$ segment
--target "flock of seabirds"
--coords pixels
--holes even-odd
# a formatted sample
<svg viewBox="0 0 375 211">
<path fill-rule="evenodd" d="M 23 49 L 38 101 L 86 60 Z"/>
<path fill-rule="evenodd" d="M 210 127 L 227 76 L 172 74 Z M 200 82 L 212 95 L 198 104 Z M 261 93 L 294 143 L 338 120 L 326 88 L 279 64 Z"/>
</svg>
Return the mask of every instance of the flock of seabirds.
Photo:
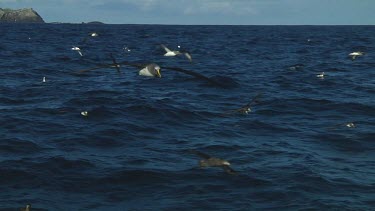
<svg viewBox="0 0 375 211">
<path fill-rule="evenodd" d="M 119 64 L 111 54 L 112 64 L 102 65 L 88 69 L 80 70 L 79 69 L 78 73 L 82 73 L 87 72 L 93 70 L 105 68 L 115 68 L 119 73 L 121 65 L 127 65 L 136 67 L 141 68 L 139 71 L 139 75 L 149 77 L 156 77 L 161 78 L 161 67 L 157 64 L 153 63 L 145 64 L 138 64 L 127 62 L 120 62 Z M 233 174 L 238 173 L 230 167 L 231 164 L 226 160 L 221 158 L 213 157 L 204 153 L 194 150 L 189 150 L 189 152 L 198 156 L 202 158 L 199 162 L 199 168 L 210 167 L 221 167 L 226 173 Z M 163 67 L 166 69 L 184 73 L 207 81 L 215 85 L 221 86 L 222 85 L 218 82 L 205 76 L 190 70 L 188 70 L 176 67 Z M 228 111 L 222 114 L 224 115 L 228 115 L 236 113 L 247 114 L 251 111 L 251 106 L 259 102 L 258 98 L 262 95 L 259 93 L 248 103 L 240 108 Z M 166 45 L 160 43 L 160 47 L 165 50 L 164 56 L 168 57 L 172 57 L 176 56 L 183 55 L 192 63 L 192 58 L 191 54 L 187 51 L 177 50 L 173 50 L 169 49 Z M 97 37 L 100 35 L 95 32 L 91 32 L 83 41 L 84 44 L 87 41 L 88 37 Z M 71 50 L 76 51 L 82 57 L 83 55 L 82 50 L 76 46 L 72 46 Z M 81 114 L 83 116 L 89 116 L 88 111 L 82 111 Z M 124 50 L 129 52 L 132 50 L 129 48 L 124 46 Z M 182 47 L 178 46 L 179 50 Z M 43 80 L 45 83 L 45 76 Z"/>
<path fill-rule="evenodd" d="M 119 74 L 121 65 L 126 65 L 141 68 L 139 71 L 139 75 L 149 77 L 156 77 L 161 78 L 161 67 L 157 64 L 153 63 L 145 64 L 131 63 L 126 61 L 118 63 L 111 53 L 112 64 L 106 64 L 95 67 L 89 69 L 79 70 L 78 73 L 83 73 L 97 69 L 110 68 L 115 68 Z M 212 156 L 196 150 L 189 150 L 189 153 L 197 155 L 201 158 L 198 163 L 199 168 L 214 167 L 222 168 L 227 174 L 237 174 L 238 172 L 231 168 L 230 162 L 224 159 Z M 251 112 L 251 107 L 259 103 L 259 99 L 263 93 L 259 93 L 251 99 L 250 102 L 239 108 L 227 111 L 222 114 L 224 116 L 236 114 L 247 114 Z M 220 83 L 197 72 L 176 67 L 164 67 L 162 68 L 183 73 L 206 81 L 213 85 L 221 87 L 224 86 Z M 192 56 L 188 51 L 178 50 L 172 50 L 163 44 L 160 44 L 160 47 L 165 50 L 164 56 L 171 57 L 182 55 L 186 57 L 192 63 Z M 355 128 L 356 126 L 352 121 L 331 126 L 330 129 L 341 127 Z M 358 57 L 363 56 L 365 53 L 361 51 L 356 51 L 348 54 L 349 57 L 354 61 Z M 85 37 L 82 43 L 85 43 L 89 39 L 100 36 L 97 32 L 92 32 Z M 293 70 L 301 70 L 305 66 L 302 64 L 296 64 L 288 67 L 288 69 Z M 72 46 L 71 50 L 76 51 L 82 58 L 84 55 L 81 49 L 77 46 Z M 23 211 L 30 211 L 32 205 L 28 204 L 23 208 L 19 209 Z M 326 73 L 322 72 L 316 75 L 317 78 L 324 79 Z M 85 117 L 89 115 L 89 111 L 82 111 L 81 115 Z M 124 46 L 123 50 L 130 52 L 130 48 Z M 43 83 L 48 82 L 44 76 L 42 80 Z M 308 39 L 309 43 L 312 40 Z M 182 47 L 178 46 L 179 50 Z"/>
</svg>

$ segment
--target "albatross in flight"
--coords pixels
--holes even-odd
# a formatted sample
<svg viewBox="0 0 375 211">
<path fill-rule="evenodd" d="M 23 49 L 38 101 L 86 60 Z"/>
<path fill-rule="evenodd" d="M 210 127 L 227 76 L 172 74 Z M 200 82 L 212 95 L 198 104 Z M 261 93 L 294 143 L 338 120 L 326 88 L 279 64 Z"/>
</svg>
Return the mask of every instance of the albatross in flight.
<svg viewBox="0 0 375 211">
<path fill-rule="evenodd" d="M 74 46 L 71 48 L 73 51 L 77 51 L 80 55 L 80 56 L 84 56 L 83 55 L 80 48 L 76 46 Z"/>
<path fill-rule="evenodd" d="M 98 66 L 92 68 L 81 70 L 78 71 L 79 74 L 90 71 L 99 69 L 108 68 L 116 68 L 119 73 L 120 73 L 120 67 L 123 65 L 134 66 L 132 67 L 141 68 L 138 75 L 153 77 L 157 77 L 161 78 L 161 67 L 158 65 L 154 63 L 148 63 L 146 64 L 129 62 L 127 61 L 119 62 L 119 63 L 115 61 L 114 57 L 111 55 L 111 56 L 113 63 L 111 64 L 102 64 Z M 190 75 L 194 77 L 199 79 L 204 80 L 214 85 L 221 87 L 225 87 L 225 85 L 221 84 L 221 83 L 213 79 L 207 77 L 199 73 L 195 72 L 191 70 L 188 70 L 177 67 L 171 67 L 163 66 L 163 69 L 165 69 Z"/>
<path fill-rule="evenodd" d="M 258 93 L 257 95 L 252 98 L 250 102 L 240 108 L 233 110 L 228 111 L 223 114 L 226 115 L 238 113 L 243 114 L 249 114 L 247 113 L 251 112 L 251 106 L 252 106 L 259 103 L 260 102 L 259 99 L 261 97 L 262 93 Z"/>
<path fill-rule="evenodd" d="M 161 70 L 160 66 L 154 63 L 150 63 L 152 64 L 145 65 L 147 66 L 145 67 L 139 71 L 139 75 L 151 77 L 157 77 L 161 78 L 161 75 L 160 70 Z"/>
<path fill-rule="evenodd" d="M 202 158 L 203 159 L 199 161 L 199 166 L 200 168 L 211 167 L 219 167 L 223 168 L 224 171 L 229 174 L 236 174 L 237 172 L 230 167 L 231 164 L 226 160 L 208 155 L 204 153 L 194 150 L 192 150 L 191 153 L 195 154 Z"/>
<path fill-rule="evenodd" d="M 167 52 L 163 55 L 166 56 L 174 56 L 184 54 L 190 62 L 192 62 L 192 58 L 190 54 L 188 52 L 174 51 L 173 51 L 168 48 L 163 44 L 161 44 L 161 47 Z"/>
</svg>

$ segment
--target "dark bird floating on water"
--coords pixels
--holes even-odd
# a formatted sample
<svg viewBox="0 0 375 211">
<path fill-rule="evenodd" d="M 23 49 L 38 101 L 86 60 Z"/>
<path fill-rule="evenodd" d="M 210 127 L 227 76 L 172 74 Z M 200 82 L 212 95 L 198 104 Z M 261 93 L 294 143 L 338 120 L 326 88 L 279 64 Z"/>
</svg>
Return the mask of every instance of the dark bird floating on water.
<svg viewBox="0 0 375 211">
<path fill-rule="evenodd" d="M 213 157 L 204 153 L 195 150 L 191 150 L 190 152 L 197 155 L 203 159 L 199 161 L 199 166 L 200 168 L 211 167 L 221 167 L 227 173 L 232 174 L 236 174 L 237 172 L 230 167 L 231 164 L 226 160 L 219 158 Z"/>
<path fill-rule="evenodd" d="M 161 44 L 161 47 L 167 52 L 163 55 L 166 56 L 174 56 L 181 55 L 181 54 L 185 55 L 190 62 L 192 62 L 192 58 L 190 54 L 191 53 L 178 51 L 173 51 L 168 48 L 163 44 Z"/>
</svg>

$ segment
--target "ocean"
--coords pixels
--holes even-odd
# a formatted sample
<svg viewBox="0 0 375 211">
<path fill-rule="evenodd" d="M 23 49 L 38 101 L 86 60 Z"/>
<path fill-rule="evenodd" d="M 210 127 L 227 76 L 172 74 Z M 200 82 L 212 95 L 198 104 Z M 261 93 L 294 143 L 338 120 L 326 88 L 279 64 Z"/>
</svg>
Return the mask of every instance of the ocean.
<svg viewBox="0 0 375 211">
<path fill-rule="evenodd" d="M 16 210 L 30 203 L 33 210 L 285 210 L 375 210 L 375 26 L 184 26 L 162 25 L 18 24 L 0 24 L 0 210 Z M 201 158 L 192 151 L 197 151 L 229 161 L 236 174 L 229 174 L 219 167 L 199 168 L 198 163 Z M 161 68 L 161 79 L 137 75 L 141 68 L 130 64 L 142 65 L 156 62 Z M 166 57 L 160 43 L 171 49 L 191 52 L 192 63 L 184 55 Z M 170 67 L 182 68 L 206 76 L 208 80 L 168 69 Z M 114 60 L 121 64 L 120 72 L 109 66 Z M 365 52 L 353 60 L 348 54 L 356 51 Z M 251 111 L 246 114 L 237 110 L 249 104 Z M 74 46 L 80 47 L 83 56 L 72 50 Z M 83 72 L 78 71 L 101 66 L 104 68 Z M 97 37 L 88 36 L 93 32 L 99 33 Z"/>
</svg>

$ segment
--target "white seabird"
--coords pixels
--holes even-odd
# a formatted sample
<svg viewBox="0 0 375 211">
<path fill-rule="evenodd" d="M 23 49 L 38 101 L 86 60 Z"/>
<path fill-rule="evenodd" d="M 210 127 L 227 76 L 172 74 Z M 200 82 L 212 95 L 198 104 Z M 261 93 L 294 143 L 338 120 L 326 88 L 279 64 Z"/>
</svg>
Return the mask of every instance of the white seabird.
<svg viewBox="0 0 375 211">
<path fill-rule="evenodd" d="M 325 73 L 323 72 L 321 73 L 316 75 L 316 77 L 323 79 L 324 79 Z"/>
<path fill-rule="evenodd" d="M 166 56 L 174 56 L 183 54 L 187 57 L 190 62 L 192 62 L 192 58 L 190 54 L 187 52 L 173 51 L 166 47 L 165 45 L 161 44 L 161 47 L 167 52 L 163 55 Z M 181 47 L 179 46 L 178 46 L 179 48 Z"/>
<path fill-rule="evenodd" d="M 357 52 L 353 52 L 347 55 L 349 56 L 353 59 L 351 60 L 355 60 L 357 58 L 355 57 L 361 56 L 365 53 L 364 52 L 356 51 Z"/>
<path fill-rule="evenodd" d="M 80 48 L 75 46 L 74 45 L 71 49 L 78 52 L 80 55 L 80 56 L 84 56 L 83 55 Z"/>
<path fill-rule="evenodd" d="M 349 128 L 353 128 L 357 126 L 353 123 L 351 121 L 349 124 L 348 122 L 345 126 Z"/>
<path fill-rule="evenodd" d="M 161 69 L 159 65 L 152 63 L 153 64 L 149 64 L 145 67 L 139 71 L 139 75 L 151 77 L 157 77 L 161 78 L 161 75 L 160 71 Z"/>
</svg>

